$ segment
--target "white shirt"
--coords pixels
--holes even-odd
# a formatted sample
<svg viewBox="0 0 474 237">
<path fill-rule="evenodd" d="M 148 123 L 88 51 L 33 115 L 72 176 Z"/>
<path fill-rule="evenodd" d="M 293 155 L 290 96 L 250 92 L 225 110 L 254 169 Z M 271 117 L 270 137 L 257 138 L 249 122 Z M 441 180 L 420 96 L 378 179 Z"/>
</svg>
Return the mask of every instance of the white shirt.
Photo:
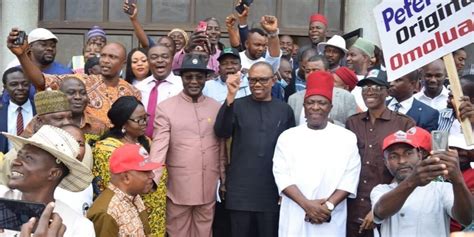
<svg viewBox="0 0 474 237">
<path fill-rule="evenodd" d="M 431 98 L 425 95 L 425 88 L 424 88 L 419 92 L 414 95 L 414 97 L 418 100 L 435 109 L 439 111 L 443 109 L 447 108 L 447 103 L 449 94 L 449 90 L 447 89 L 443 86 L 441 93 L 437 96 L 433 98 Z"/>
<path fill-rule="evenodd" d="M 410 195 L 405 202 L 400 210 L 394 215 L 388 218 L 381 220 L 374 216 L 374 222 L 381 225 L 381 236 L 449 236 L 449 227 L 451 212 L 454 201 L 454 197 L 452 184 L 445 182 L 432 182 L 427 185 L 422 187 L 417 187 Z M 381 196 L 398 187 L 396 182 L 391 184 L 381 184 L 374 187 L 371 193 L 372 207 L 377 203 Z"/>
<path fill-rule="evenodd" d="M 272 65 L 274 72 L 277 72 L 279 68 L 280 64 L 280 60 L 282 55 L 282 51 L 280 49 L 280 53 L 279 57 L 274 57 L 270 56 L 270 54 L 268 50 L 267 50 L 265 54 L 265 58 L 263 57 L 253 60 L 247 57 L 246 53 L 245 55 L 246 50 L 239 53 L 240 56 L 242 69 L 250 69 L 251 66 L 255 63 L 259 62 L 264 61 Z"/>
<path fill-rule="evenodd" d="M 20 106 L 16 104 L 12 101 L 10 99 L 8 107 L 8 120 L 7 129 L 8 133 L 16 135 L 20 135 L 18 134 L 17 133 L 17 120 L 18 112 L 17 110 Z M 34 115 L 33 114 L 33 109 L 30 100 L 28 99 L 22 106 L 21 104 L 22 109 L 23 121 L 23 130 L 27 125 L 32 119 Z M 9 150 L 13 147 L 11 143 L 9 141 Z"/>
<path fill-rule="evenodd" d="M 92 222 L 85 217 L 77 213 L 66 204 L 59 200 L 56 200 L 55 203 L 54 212 L 59 214 L 63 221 L 63 223 L 66 227 L 66 231 L 63 237 L 69 237 L 88 236 L 95 237 L 95 232 L 94 227 Z M 0 185 L 0 197 L 17 200 L 21 200 L 21 192 L 17 190 L 12 190 L 7 187 L 3 185 Z M 4 230 L 4 233 L 0 233 L 0 237 L 6 237 L 15 236 L 20 232 L 9 230 Z"/>
<path fill-rule="evenodd" d="M 390 110 L 395 111 L 395 104 L 398 103 L 400 104 L 400 107 L 398 111 L 400 113 L 405 114 L 411 109 L 414 99 L 413 95 L 412 97 L 403 101 L 399 103 L 395 98 L 392 99 L 389 104 L 388 107 Z"/>
<path fill-rule="evenodd" d="M 355 199 L 361 166 L 357 145 L 357 139 L 354 133 L 334 124 L 328 123 L 325 129 L 319 130 L 310 129 L 304 124 L 287 130 L 280 135 L 277 142 L 273 159 L 273 172 L 278 189 L 282 199 L 280 210 L 279 229 L 279 236 L 345 236 L 346 230 L 347 209 L 345 200 L 338 204 L 332 212 L 330 222 L 316 225 L 304 221 L 305 211 L 296 203 L 284 194 L 283 190 L 292 185 L 296 185 L 303 195 L 310 200 L 329 198 L 336 189 L 347 191 L 351 194 L 348 196 Z"/>
<path fill-rule="evenodd" d="M 171 72 L 168 77 L 163 80 L 158 87 L 158 97 L 157 104 L 171 97 L 176 95 L 181 92 L 183 88 L 182 81 L 180 77 L 175 75 Z M 135 86 L 141 93 L 141 97 L 142 97 L 141 101 L 146 109 L 147 110 L 150 93 L 153 88 L 155 84 L 156 79 L 152 75 L 138 82 L 137 82 Z"/>
<path fill-rule="evenodd" d="M 351 92 L 354 96 L 357 104 L 359 108 L 363 111 L 367 111 L 367 106 L 366 106 L 362 96 L 362 89 L 360 86 L 356 86 Z M 362 80 L 365 77 L 362 75 L 357 75 L 358 81 Z"/>
<path fill-rule="evenodd" d="M 93 188 L 91 183 L 85 190 L 78 192 L 72 192 L 64 189 L 60 187 L 55 188 L 54 197 L 55 199 L 63 202 L 68 204 L 68 206 L 79 214 L 85 216 L 85 211 L 86 211 L 91 207 L 93 200 Z"/>
</svg>

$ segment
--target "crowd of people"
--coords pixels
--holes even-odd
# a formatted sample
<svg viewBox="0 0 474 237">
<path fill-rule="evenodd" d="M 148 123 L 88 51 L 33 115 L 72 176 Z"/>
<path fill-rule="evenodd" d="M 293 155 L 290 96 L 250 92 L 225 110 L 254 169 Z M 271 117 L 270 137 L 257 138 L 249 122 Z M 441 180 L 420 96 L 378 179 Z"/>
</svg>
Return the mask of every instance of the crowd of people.
<svg viewBox="0 0 474 237">
<path fill-rule="evenodd" d="M 105 31 L 99 26 L 92 27 L 87 33 L 82 55 L 72 56 L 68 66 L 55 61 L 58 39 L 51 31 L 41 28 L 31 30 L 23 42 L 19 39 L 21 28 L 12 28 L 5 45 L 16 57 L 3 72 L 2 82 L 4 88 L 0 105 L 0 197 L 44 204 L 46 208 L 40 217 L 32 218 L 17 230 L 0 229 L 0 236 L 30 236 L 138 236 L 216 237 L 279 236 L 448 236 L 450 232 L 473 231 L 474 199 L 474 145 L 467 144 L 464 134 L 460 121 L 467 120 L 474 127 L 474 74 L 465 71 L 466 51 L 462 48 L 453 52 L 464 96 L 458 101 L 453 100 L 444 62 L 440 58 L 399 78 L 388 78 L 383 59 L 383 49 L 359 36 L 349 48 L 342 35 L 327 37 L 328 19 L 317 12 L 308 18 L 309 45 L 298 45 L 290 35 L 280 35 L 277 17 L 268 15 L 261 16 L 259 28 L 249 28 L 247 20 L 252 8 L 245 6 L 243 12 L 229 15 L 225 20 L 230 46 L 221 42 L 221 26 L 218 19 L 211 17 L 203 20 L 205 27 L 190 33 L 175 28 L 165 36 L 154 39 L 147 35 L 137 18 L 138 6 L 124 3 L 123 10 L 132 12 L 129 18 L 141 46 L 128 51 L 121 43 L 109 42 Z M 431 131 L 441 132 L 447 140 L 443 150 L 433 149 Z"/>
</svg>

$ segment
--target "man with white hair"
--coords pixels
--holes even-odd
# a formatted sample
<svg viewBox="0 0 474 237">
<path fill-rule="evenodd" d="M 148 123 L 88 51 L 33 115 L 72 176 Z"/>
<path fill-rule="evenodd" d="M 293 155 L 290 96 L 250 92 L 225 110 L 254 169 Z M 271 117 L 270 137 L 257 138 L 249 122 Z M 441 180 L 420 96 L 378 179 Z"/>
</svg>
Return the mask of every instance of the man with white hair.
<svg viewBox="0 0 474 237">
<path fill-rule="evenodd" d="M 55 202 L 54 211 L 60 215 L 66 227 L 66 231 L 64 236 L 95 236 L 93 224 L 83 216 L 77 213 L 66 204 L 54 198 L 54 191 L 58 186 L 70 191 L 76 192 L 84 190 L 91 182 L 93 177 L 90 169 L 76 159 L 79 152 L 79 146 L 75 139 L 67 132 L 59 128 L 48 125 L 44 125 L 30 138 L 25 138 L 13 135 L 7 133 L 3 133 L 10 141 L 18 152 L 17 158 L 12 161 L 11 168 L 12 175 L 8 181 L 7 186 L 0 185 L 0 197 L 10 199 L 16 199 L 31 202 L 47 204 L 51 202 Z M 7 236 L 16 236 L 17 232 L 10 230 L 4 230 Z"/>
</svg>

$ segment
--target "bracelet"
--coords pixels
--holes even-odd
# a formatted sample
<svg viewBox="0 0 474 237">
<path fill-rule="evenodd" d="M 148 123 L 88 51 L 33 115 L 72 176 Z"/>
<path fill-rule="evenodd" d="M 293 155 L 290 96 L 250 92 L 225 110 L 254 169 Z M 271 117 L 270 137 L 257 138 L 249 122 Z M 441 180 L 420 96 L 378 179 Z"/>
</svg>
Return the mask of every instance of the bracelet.
<svg viewBox="0 0 474 237">
<path fill-rule="evenodd" d="M 273 38 L 278 36 L 279 34 L 279 28 L 276 28 L 278 29 L 274 32 L 272 33 L 267 32 L 268 37 Z"/>
</svg>

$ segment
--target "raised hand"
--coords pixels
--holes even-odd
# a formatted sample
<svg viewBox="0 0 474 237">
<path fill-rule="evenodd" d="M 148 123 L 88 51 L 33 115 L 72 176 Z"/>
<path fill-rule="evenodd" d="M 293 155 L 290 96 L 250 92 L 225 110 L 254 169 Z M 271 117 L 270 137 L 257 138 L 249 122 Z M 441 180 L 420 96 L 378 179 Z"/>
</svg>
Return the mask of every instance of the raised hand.
<svg viewBox="0 0 474 237">
<path fill-rule="evenodd" d="M 464 181 L 461 170 L 460 170 L 458 154 L 456 150 L 450 150 L 446 151 L 442 151 L 432 152 L 432 156 L 431 157 L 440 159 L 440 163 L 445 165 L 446 166 L 447 174 L 444 176 L 447 178 L 453 183 L 460 182 L 464 182 Z"/>
<path fill-rule="evenodd" d="M 136 4 L 134 2 L 132 5 L 134 9 L 132 15 L 129 15 L 130 19 L 133 20 L 137 19 L 138 13 L 138 8 Z M 129 0 L 125 0 L 123 4 L 123 8 L 122 6 L 124 12 L 127 12 L 129 9 L 130 8 L 128 4 L 127 5 L 128 1 Z"/>
<path fill-rule="evenodd" d="M 469 119 L 472 124 L 474 124 L 474 106 L 471 102 L 469 97 L 467 96 L 462 96 L 461 99 L 459 109 L 459 113 L 461 120 L 468 119 Z"/>
<path fill-rule="evenodd" d="M 260 23 L 262 27 L 266 32 L 271 34 L 277 32 L 278 28 L 278 21 L 276 17 L 274 16 L 268 15 L 264 15 L 266 16 L 262 16 L 261 19 Z"/>
<path fill-rule="evenodd" d="M 18 28 L 12 28 L 7 38 L 7 46 L 10 50 L 11 52 L 17 56 L 18 56 L 22 55 L 26 53 L 28 48 L 28 44 L 27 40 L 28 38 L 29 37 L 25 36 L 25 39 L 22 45 L 17 45 L 14 43 L 17 39 L 20 31 Z"/>
<path fill-rule="evenodd" d="M 240 87 L 241 77 L 241 73 L 239 72 L 236 73 L 227 75 L 226 83 L 228 91 L 227 98 L 227 104 L 229 105 L 233 102 L 238 91 Z"/>
<path fill-rule="evenodd" d="M 439 156 L 433 156 L 421 161 L 415 168 L 414 172 L 406 179 L 412 182 L 416 186 L 424 186 L 430 183 L 434 179 L 439 176 L 449 175 L 446 164 L 442 162 Z"/>
<path fill-rule="evenodd" d="M 226 17 L 226 27 L 229 29 L 233 29 L 237 20 L 236 16 L 234 14 L 230 14 L 230 15 Z"/>
<path fill-rule="evenodd" d="M 250 9 L 250 7 L 246 5 L 244 5 L 244 11 L 242 13 L 238 13 L 237 11 L 237 14 L 240 26 L 241 25 L 247 25 L 247 21 Z M 241 1 L 239 0 L 237 4 L 236 5 L 236 6 L 240 5 Z"/>
</svg>

